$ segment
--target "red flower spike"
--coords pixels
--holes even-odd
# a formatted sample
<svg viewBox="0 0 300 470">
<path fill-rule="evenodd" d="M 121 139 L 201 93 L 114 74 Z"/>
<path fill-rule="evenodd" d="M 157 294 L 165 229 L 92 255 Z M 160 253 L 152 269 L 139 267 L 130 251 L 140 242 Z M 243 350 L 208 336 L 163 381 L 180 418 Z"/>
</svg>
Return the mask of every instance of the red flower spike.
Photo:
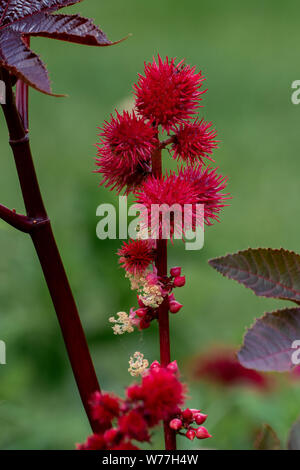
<svg viewBox="0 0 300 470">
<path fill-rule="evenodd" d="M 181 429 L 183 424 L 181 420 L 177 418 L 173 418 L 175 419 L 171 420 L 169 424 L 170 428 L 174 430 L 175 431 L 177 431 Z"/>
<path fill-rule="evenodd" d="M 122 115 L 118 113 L 115 119 L 112 115 L 110 122 L 106 121 L 99 134 L 101 143 L 95 145 L 98 149 L 98 157 L 95 164 L 100 168 L 95 173 L 101 173 L 103 177 L 101 184 L 121 192 L 125 188 L 125 192 L 129 192 L 143 181 L 149 173 L 151 168 L 151 153 L 157 144 L 157 140 L 154 129 L 142 119 L 135 115 L 124 111 Z"/>
<path fill-rule="evenodd" d="M 174 286 L 177 287 L 183 287 L 185 285 L 186 281 L 185 276 L 179 276 L 174 279 Z"/>
<path fill-rule="evenodd" d="M 134 86 L 134 90 L 136 97 L 136 107 L 139 113 L 156 125 L 161 125 L 167 132 L 175 124 L 183 121 L 193 116 L 199 107 L 199 103 L 201 96 L 206 91 L 199 91 L 203 81 L 205 80 L 201 73 L 195 73 L 195 67 L 186 66 L 183 61 L 176 65 L 174 59 L 169 60 L 167 57 L 164 62 L 158 54 L 158 64 L 153 57 L 152 63 L 145 64 L 145 76 L 139 75 L 139 82 Z"/>
<path fill-rule="evenodd" d="M 217 142 L 214 140 L 216 136 L 216 131 L 210 128 L 212 123 L 206 123 L 203 119 L 199 122 L 197 119 L 193 122 L 188 122 L 179 126 L 175 131 L 174 141 L 172 146 L 173 156 L 174 159 L 180 159 L 187 162 L 192 165 L 197 162 L 203 163 L 203 159 L 204 157 L 212 161 L 214 161 L 210 156 L 214 148 L 217 148 Z"/>
<path fill-rule="evenodd" d="M 196 435 L 195 431 L 191 429 L 190 429 L 186 432 L 186 436 L 189 440 L 193 441 Z"/>
<path fill-rule="evenodd" d="M 177 277 L 181 275 L 181 267 L 174 267 L 170 269 L 170 273 L 172 277 Z"/>
<path fill-rule="evenodd" d="M 129 240 L 129 243 L 124 242 L 122 247 L 117 253 L 120 258 L 119 262 L 124 269 L 128 272 L 134 275 L 140 274 L 144 273 L 147 268 L 154 260 L 153 242 L 149 240 L 142 240 L 139 239 L 135 240 Z"/>
<path fill-rule="evenodd" d="M 208 416 L 208 415 L 202 413 L 198 413 L 194 415 L 194 419 L 196 423 L 196 424 L 201 425 L 205 422 Z"/>
<path fill-rule="evenodd" d="M 213 436 L 211 435 L 210 435 L 205 427 L 201 426 L 196 430 L 196 437 L 199 439 L 203 439 L 210 438 Z"/>
</svg>

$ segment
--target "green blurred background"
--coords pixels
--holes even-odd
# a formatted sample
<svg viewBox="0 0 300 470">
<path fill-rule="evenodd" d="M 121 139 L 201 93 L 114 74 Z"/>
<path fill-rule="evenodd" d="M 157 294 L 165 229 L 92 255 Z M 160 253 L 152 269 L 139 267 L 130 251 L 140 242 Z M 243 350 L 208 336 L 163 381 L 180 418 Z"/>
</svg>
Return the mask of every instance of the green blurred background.
<svg viewBox="0 0 300 470">
<path fill-rule="evenodd" d="M 281 384 L 269 395 L 239 389 L 228 391 L 193 381 L 190 372 L 190 360 L 216 343 L 239 346 L 246 326 L 251 324 L 256 316 L 285 304 L 255 297 L 249 290 L 223 278 L 207 265 L 209 258 L 249 247 L 268 246 L 299 251 L 299 199 L 300 107 L 291 104 L 291 83 L 300 77 L 298 50 L 300 4 L 296 1 L 254 0 L 250 3 L 237 0 L 206 2 L 197 0 L 107 1 L 88 0 L 68 10 L 93 17 L 113 41 L 132 33 L 132 37 L 117 46 L 101 49 L 78 46 L 45 39 L 32 39 L 33 47 L 48 64 L 55 92 L 69 94 L 69 98 L 57 99 L 31 91 L 30 123 L 33 153 L 41 186 L 57 239 L 78 304 L 102 388 L 119 393 L 132 381 L 127 371 L 129 355 L 139 349 L 151 361 L 158 358 L 157 328 L 118 337 L 113 336 L 107 317 L 135 305 L 135 297 L 117 264 L 116 254 L 120 241 L 101 241 L 96 238 L 96 208 L 102 202 L 117 202 L 112 192 L 98 188 L 99 176 L 92 174 L 97 128 L 115 107 L 130 100 L 131 88 L 145 62 L 157 54 L 184 58 L 201 69 L 207 78 L 208 91 L 204 98 L 201 114 L 215 124 L 222 142 L 215 156 L 221 172 L 229 176 L 229 189 L 234 197 L 230 207 L 224 209 L 220 223 L 206 230 L 204 250 L 187 252 L 181 243 L 170 249 L 170 265 L 182 265 L 187 278 L 187 285 L 176 294 L 185 307 L 179 315 L 172 317 L 172 350 L 191 389 L 189 405 L 203 408 L 210 415 L 206 425 L 215 438 L 204 445 L 211 448 L 240 449 L 253 448 L 254 431 L 264 422 L 271 423 L 284 443 L 289 428 L 300 412 L 300 386 L 281 377 Z M 7 365 L 0 366 L 0 448 L 5 449 L 68 449 L 84 439 L 90 431 L 75 386 L 53 308 L 30 239 L 0 221 L 0 338 L 7 343 Z M 0 135 L 1 149 L 0 202 L 19 211 L 24 211 L 3 118 L 1 116 Z M 180 439 L 179 448 L 197 448 L 204 444 Z M 159 431 L 154 439 L 154 449 L 163 446 Z"/>
</svg>

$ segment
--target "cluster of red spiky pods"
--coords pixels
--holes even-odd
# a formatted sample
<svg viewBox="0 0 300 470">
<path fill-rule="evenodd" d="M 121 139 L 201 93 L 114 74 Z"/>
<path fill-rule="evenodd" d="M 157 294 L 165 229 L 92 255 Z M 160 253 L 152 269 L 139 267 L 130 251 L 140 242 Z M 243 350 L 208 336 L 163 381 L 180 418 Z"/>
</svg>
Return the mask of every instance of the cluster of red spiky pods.
<svg viewBox="0 0 300 470">
<path fill-rule="evenodd" d="M 101 183 L 118 192 L 133 193 L 136 202 L 145 209 L 141 211 L 139 231 L 136 238 L 124 243 L 118 252 L 119 261 L 131 283 L 131 288 L 137 290 L 138 308 L 131 308 L 129 315 L 119 311 L 118 320 L 111 318 L 115 335 L 133 331 L 135 326 L 142 330 L 148 328 L 154 319 L 159 322 L 160 350 L 160 365 L 156 362 L 149 367 L 141 367 L 142 384 L 127 388 L 127 399 L 119 405 L 121 399 L 114 399 L 118 403 L 117 412 L 111 414 L 101 435 L 95 436 L 79 448 L 100 448 L 111 449 L 132 448 L 132 440 L 149 441 L 149 429 L 162 420 L 164 424 L 166 450 L 176 450 L 176 434 L 184 435 L 191 440 L 212 437 L 202 425 L 207 417 L 198 410 L 192 409 L 180 410 L 179 406 L 183 404 L 184 388 L 178 379 L 177 364 L 175 375 L 169 371 L 174 365 L 170 359 L 169 313 L 176 314 L 183 306 L 175 299 L 173 288 L 184 287 L 186 280 L 178 266 L 168 271 L 167 260 L 167 240 L 163 218 L 153 220 L 152 207 L 156 205 L 166 207 L 169 212 L 176 206 L 182 213 L 187 204 L 192 209 L 184 229 L 194 229 L 199 222 L 195 216 L 197 204 L 205 207 L 201 224 L 211 225 L 216 221 L 228 195 L 223 193 L 227 179 L 218 174 L 215 168 L 205 166 L 205 161 L 213 161 L 212 154 L 217 145 L 216 133 L 211 124 L 195 116 L 205 90 L 201 90 L 204 79 L 203 75 L 182 61 L 178 65 L 174 59 L 164 61 L 159 57 L 145 65 L 144 75 L 139 75 L 138 83 L 134 85 L 135 107 L 132 112 L 117 113 L 100 128 L 96 172 L 102 175 Z M 173 158 L 181 162 L 177 172 L 171 171 L 164 173 L 162 169 L 162 151 L 166 147 Z M 169 239 L 178 238 L 178 233 L 185 239 L 185 232 L 179 225 L 175 214 L 169 220 Z M 104 395 L 99 395 L 96 401 L 101 404 L 100 408 L 92 402 L 100 423 L 107 414 L 104 403 Z M 165 393 L 170 389 L 168 381 L 172 377 L 181 393 Z M 153 407 L 151 412 L 147 407 L 145 397 L 151 397 Z M 161 414 L 155 418 L 154 408 L 161 408 Z M 117 427 L 111 426 L 114 418 L 117 422 Z"/>
</svg>

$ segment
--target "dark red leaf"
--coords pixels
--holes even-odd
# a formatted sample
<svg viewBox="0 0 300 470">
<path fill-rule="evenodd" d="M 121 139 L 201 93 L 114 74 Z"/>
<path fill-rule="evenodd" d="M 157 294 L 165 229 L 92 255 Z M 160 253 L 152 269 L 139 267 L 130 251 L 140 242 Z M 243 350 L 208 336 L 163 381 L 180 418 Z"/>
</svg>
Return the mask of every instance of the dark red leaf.
<svg viewBox="0 0 300 470">
<path fill-rule="evenodd" d="M 238 358 L 241 364 L 245 367 L 262 371 L 276 371 L 281 372 L 288 371 L 294 368 L 299 355 L 297 351 L 298 347 L 294 342 L 300 340 L 300 308 L 288 308 L 265 314 L 262 318 L 258 319 L 250 329 L 246 333 L 244 339 L 244 343 L 238 354 Z"/>
<path fill-rule="evenodd" d="M 288 450 L 300 450 L 300 417 L 293 425 L 290 431 L 289 437 L 288 440 Z"/>
<path fill-rule="evenodd" d="M 255 249 L 250 249 L 210 260 L 209 264 L 223 275 L 229 278 L 237 281 L 246 287 L 252 289 L 257 296 L 260 296 L 290 300 L 300 304 L 300 255 L 293 252 L 282 249 L 277 250 L 261 248 Z"/>
</svg>

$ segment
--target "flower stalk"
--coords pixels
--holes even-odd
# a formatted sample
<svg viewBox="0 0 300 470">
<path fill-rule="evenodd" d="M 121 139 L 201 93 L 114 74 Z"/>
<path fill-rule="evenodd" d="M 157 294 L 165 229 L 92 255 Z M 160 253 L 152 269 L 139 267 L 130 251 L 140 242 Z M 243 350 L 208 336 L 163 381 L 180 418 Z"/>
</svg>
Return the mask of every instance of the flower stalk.
<svg viewBox="0 0 300 470">
<path fill-rule="evenodd" d="M 160 349 L 160 358 L 161 366 L 166 367 L 171 361 L 170 342 L 169 319 L 169 301 L 167 295 L 163 301 L 158 310 L 159 335 Z M 167 276 L 168 263 L 167 262 L 167 239 L 158 238 L 157 243 L 155 264 L 157 269 L 157 274 L 160 279 L 165 279 Z M 176 434 L 170 427 L 168 421 L 164 423 L 164 428 L 165 446 L 166 450 L 176 450 Z M 152 172 L 155 177 L 160 178 L 162 175 L 162 163 L 161 148 L 157 148 L 153 153 L 152 158 Z"/>
</svg>

